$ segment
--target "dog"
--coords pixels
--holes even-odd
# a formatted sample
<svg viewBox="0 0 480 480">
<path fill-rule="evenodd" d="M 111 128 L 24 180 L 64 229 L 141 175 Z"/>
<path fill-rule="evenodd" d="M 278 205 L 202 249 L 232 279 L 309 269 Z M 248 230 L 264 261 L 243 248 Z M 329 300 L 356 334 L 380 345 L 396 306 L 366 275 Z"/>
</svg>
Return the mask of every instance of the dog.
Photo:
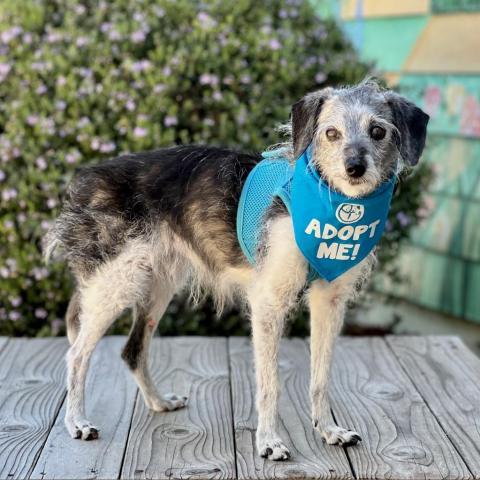
<svg viewBox="0 0 480 480">
<path fill-rule="evenodd" d="M 122 355 L 133 374 L 147 406 L 154 411 L 170 411 L 185 407 L 186 397 L 158 392 L 149 373 L 148 355 L 151 338 L 172 297 L 184 288 L 189 288 L 195 299 L 205 290 L 212 293 L 219 311 L 232 301 L 243 301 L 248 307 L 251 321 L 257 390 L 258 427 L 256 433 L 256 445 L 259 455 L 270 460 L 284 460 L 290 457 L 289 449 L 277 432 L 279 388 L 277 373 L 279 345 L 287 316 L 303 296 L 307 300 L 311 317 L 311 409 L 313 426 L 328 444 L 347 446 L 361 441 L 359 433 L 335 425 L 331 418 L 327 387 L 334 342 L 341 329 L 346 306 L 371 272 L 374 261 L 373 253 L 331 283 L 318 278 L 308 283 L 308 263 L 295 244 L 291 217 L 282 202 L 274 201 L 265 216 L 260 242 L 258 263 L 254 267 L 245 260 L 236 235 L 236 215 L 242 188 L 250 172 L 262 159 L 261 155 L 208 146 L 176 146 L 150 152 L 126 155 L 77 170 L 66 192 L 63 208 L 46 238 L 45 253 L 47 260 L 59 246 L 76 280 L 76 287 L 66 314 L 67 334 L 71 345 L 67 355 L 68 374 L 65 424 L 72 438 L 90 440 L 98 437 L 98 428 L 86 418 L 84 407 L 85 381 L 90 357 L 97 343 L 120 314 L 127 309 L 133 310 L 133 324 Z M 330 188 L 354 198 L 367 196 L 403 168 L 417 163 L 425 145 L 428 114 L 398 94 L 368 81 L 358 85 L 336 89 L 330 87 L 308 94 L 293 105 L 288 129 L 291 134 L 287 154 L 292 162 L 311 144 L 313 166 Z"/>
</svg>

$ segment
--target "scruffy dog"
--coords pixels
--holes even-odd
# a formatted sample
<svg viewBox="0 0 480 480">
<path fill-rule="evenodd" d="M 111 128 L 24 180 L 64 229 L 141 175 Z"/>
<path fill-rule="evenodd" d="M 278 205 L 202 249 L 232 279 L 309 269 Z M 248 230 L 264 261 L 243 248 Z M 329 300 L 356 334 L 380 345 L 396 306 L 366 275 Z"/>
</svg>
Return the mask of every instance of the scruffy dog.
<svg viewBox="0 0 480 480">
<path fill-rule="evenodd" d="M 327 386 L 334 341 L 342 326 L 346 302 L 354 297 L 359 283 L 369 274 L 373 261 L 373 254 L 332 282 L 319 279 L 307 282 L 308 264 L 295 243 L 291 217 L 281 202 L 274 202 L 265 217 L 258 264 L 254 267 L 248 263 L 240 248 L 236 233 L 236 214 L 243 183 L 262 156 L 206 146 L 179 146 L 143 153 L 126 155 L 78 170 L 69 186 L 62 211 L 46 240 L 45 251 L 47 258 L 60 246 L 76 281 L 76 290 L 70 302 L 66 317 L 69 341 L 66 427 L 73 438 L 88 440 L 98 438 L 98 428 L 86 418 L 84 408 L 85 379 L 91 355 L 97 343 L 124 309 L 133 309 L 133 325 L 122 355 L 132 372 L 148 407 L 155 411 L 169 411 L 185 407 L 186 397 L 159 393 L 152 381 L 148 367 L 149 343 L 158 323 L 175 293 L 189 286 L 194 295 L 205 289 L 211 291 L 220 309 L 233 298 L 244 299 L 250 311 L 256 371 L 258 422 L 256 442 L 259 455 L 274 460 L 288 459 L 291 454 L 276 430 L 279 390 L 277 370 L 279 344 L 287 315 L 305 292 L 311 314 L 311 400 L 313 425 L 328 444 L 353 445 L 361 439 L 357 433 L 335 425 L 331 418 Z M 424 147 L 428 115 L 401 96 L 368 81 L 357 86 L 339 89 L 327 88 L 307 95 L 292 106 L 290 156 L 292 162 L 312 143 L 314 167 L 331 188 L 351 197 L 363 197 L 376 190 L 380 184 L 398 173 L 400 167 L 417 163 Z"/>
</svg>

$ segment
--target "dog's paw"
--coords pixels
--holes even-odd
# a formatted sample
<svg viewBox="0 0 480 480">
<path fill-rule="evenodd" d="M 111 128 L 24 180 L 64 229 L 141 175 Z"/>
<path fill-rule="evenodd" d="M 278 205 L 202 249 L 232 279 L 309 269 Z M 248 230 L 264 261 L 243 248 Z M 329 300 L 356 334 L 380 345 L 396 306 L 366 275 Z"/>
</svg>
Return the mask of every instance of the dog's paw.
<svg viewBox="0 0 480 480">
<path fill-rule="evenodd" d="M 187 396 L 179 396 L 173 393 L 168 393 L 159 398 L 156 398 L 147 403 L 147 406 L 152 410 L 159 412 L 173 411 L 185 407 L 187 403 Z"/>
<path fill-rule="evenodd" d="M 323 439 L 327 444 L 332 445 L 338 445 L 343 447 L 352 446 L 356 444 L 362 440 L 359 434 L 353 430 L 349 430 L 336 426 L 329 426 L 321 431 L 321 435 Z"/>
<path fill-rule="evenodd" d="M 278 461 L 282 461 L 290 459 L 291 455 L 289 449 L 285 445 L 280 439 L 270 440 L 260 441 L 257 446 L 259 454 L 262 458 L 266 458 L 270 460 Z"/>
<path fill-rule="evenodd" d="M 77 439 L 88 441 L 98 439 L 99 435 L 99 428 L 87 421 L 72 421 L 66 420 L 66 425 L 69 432 L 72 438 Z"/>
</svg>

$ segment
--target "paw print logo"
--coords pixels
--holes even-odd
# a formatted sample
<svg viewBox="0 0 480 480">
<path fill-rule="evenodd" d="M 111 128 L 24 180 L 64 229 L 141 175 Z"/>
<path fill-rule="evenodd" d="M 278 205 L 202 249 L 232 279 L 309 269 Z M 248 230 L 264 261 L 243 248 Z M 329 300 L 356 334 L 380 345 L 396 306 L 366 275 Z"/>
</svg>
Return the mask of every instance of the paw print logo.
<svg viewBox="0 0 480 480">
<path fill-rule="evenodd" d="M 356 222 L 362 218 L 364 214 L 364 207 L 363 205 L 347 203 L 343 203 L 339 205 L 336 211 L 336 216 L 339 221 L 346 224 L 350 224 Z"/>
</svg>

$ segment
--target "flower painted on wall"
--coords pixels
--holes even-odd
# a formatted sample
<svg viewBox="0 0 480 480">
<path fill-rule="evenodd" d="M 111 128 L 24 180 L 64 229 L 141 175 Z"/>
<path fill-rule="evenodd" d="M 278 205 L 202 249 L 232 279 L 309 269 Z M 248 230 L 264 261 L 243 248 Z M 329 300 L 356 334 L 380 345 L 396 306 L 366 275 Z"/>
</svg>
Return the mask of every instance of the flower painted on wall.
<svg viewBox="0 0 480 480">
<path fill-rule="evenodd" d="M 476 97 L 471 95 L 466 98 L 464 103 L 463 108 L 462 114 L 460 122 L 460 131 L 466 135 L 477 137 L 480 137 L 480 104 Z"/>
<path fill-rule="evenodd" d="M 433 118 L 437 117 L 441 103 L 442 97 L 442 93 L 440 87 L 436 85 L 430 85 L 425 89 L 423 101 L 424 101 L 424 108 L 427 113 Z"/>
</svg>

